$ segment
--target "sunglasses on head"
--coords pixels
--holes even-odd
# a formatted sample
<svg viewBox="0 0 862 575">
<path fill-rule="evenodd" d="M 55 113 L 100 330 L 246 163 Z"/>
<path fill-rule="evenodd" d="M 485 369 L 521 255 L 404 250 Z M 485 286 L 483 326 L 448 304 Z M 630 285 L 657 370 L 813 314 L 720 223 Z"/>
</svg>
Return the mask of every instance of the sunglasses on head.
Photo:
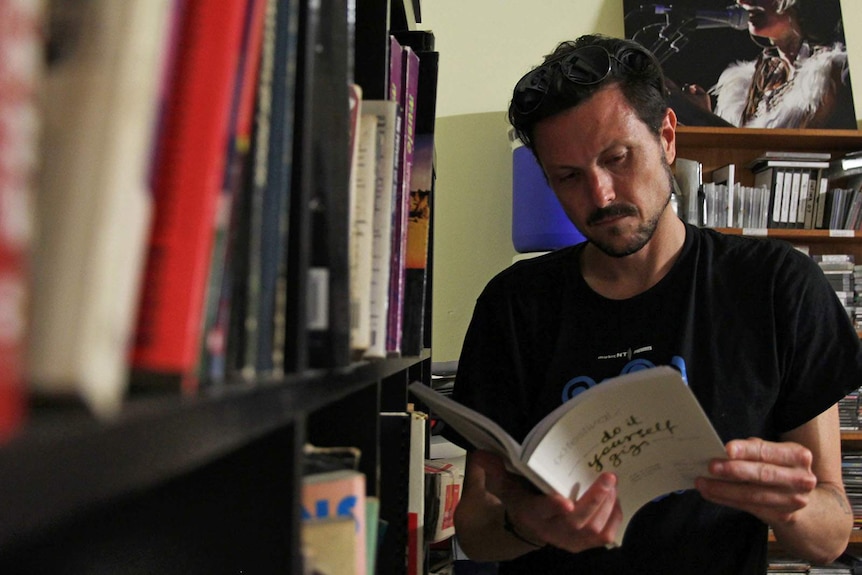
<svg viewBox="0 0 862 575">
<path fill-rule="evenodd" d="M 552 83 L 560 76 L 575 84 L 585 86 L 599 84 L 610 75 L 614 61 L 631 69 L 629 64 L 611 53 L 602 46 L 590 45 L 578 48 L 558 59 L 547 62 L 525 74 L 514 87 L 513 104 L 518 114 L 527 115 L 537 110 L 552 87 Z M 633 50 L 626 55 L 631 56 L 638 53 Z M 627 56 L 625 60 L 630 60 Z"/>
</svg>

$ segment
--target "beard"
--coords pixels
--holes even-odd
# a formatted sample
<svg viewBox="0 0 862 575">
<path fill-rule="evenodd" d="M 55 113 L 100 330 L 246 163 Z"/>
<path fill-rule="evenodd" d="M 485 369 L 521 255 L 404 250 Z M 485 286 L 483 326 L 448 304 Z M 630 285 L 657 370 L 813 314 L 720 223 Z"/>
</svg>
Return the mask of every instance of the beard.
<svg viewBox="0 0 862 575">
<path fill-rule="evenodd" d="M 628 241 L 621 246 L 611 241 L 593 237 L 585 232 L 583 233 L 591 243 L 602 252 L 611 257 L 620 258 L 628 256 L 639 251 L 648 243 L 655 233 L 660 218 L 669 205 L 673 190 L 673 174 L 669 165 L 666 160 L 662 158 L 664 169 L 667 179 L 667 192 L 663 204 L 644 221 L 638 225 Z M 610 217 L 625 216 L 639 216 L 638 208 L 630 204 L 618 204 L 598 209 L 590 215 L 587 221 L 588 225 Z M 622 237 L 625 232 L 617 226 L 610 228 L 611 240 Z"/>
</svg>

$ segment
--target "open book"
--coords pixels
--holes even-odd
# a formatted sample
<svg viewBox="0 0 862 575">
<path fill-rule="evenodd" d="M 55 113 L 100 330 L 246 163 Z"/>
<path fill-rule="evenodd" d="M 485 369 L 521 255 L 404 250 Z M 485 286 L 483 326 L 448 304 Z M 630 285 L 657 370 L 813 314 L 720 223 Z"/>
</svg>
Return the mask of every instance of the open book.
<svg viewBox="0 0 862 575">
<path fill-rule="evenodd" d="M 692 488 L 695 477 L 706 475 L 708 460 L 727 457 L 722 442 L 679 372 L 669 367 L 656 367 L 608 379 L 568 400 L 540 421 L 519 445 L 499 424 L 420 383 L 412 383 L 408 389 L 429 407 L 432 413 L 453 427 L 476 448 L 493 452 L 503 456 L 510 470 L 527 478 L 544 493 L 556 492 L 576 499 L 604 471 L 614 472 L 618 478 L 617 490 L 623 513 L 623 522 L 618 532 L 616 544 L 620 544 L 626 527 L 633 514 L 644 504 L 666 493 Z"/>
</svg>

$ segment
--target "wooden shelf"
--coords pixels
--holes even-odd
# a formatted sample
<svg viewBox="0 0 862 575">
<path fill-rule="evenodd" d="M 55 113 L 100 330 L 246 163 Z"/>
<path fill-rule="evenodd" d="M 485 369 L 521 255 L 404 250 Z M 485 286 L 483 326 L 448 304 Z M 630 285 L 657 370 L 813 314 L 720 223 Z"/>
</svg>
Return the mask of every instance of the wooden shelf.
<svg viewBox="0 0 862 575">
<path fill-rule="evenodd" d="M 731 163 L 737 165 L 737 180 L 746 185 L 754 185 L 754 173 L 744 168 L 749 162 L 767 150 L 782 151 L 820 151 L 831 152 L 835 157 L 851 151 L 862 150 L 862 130 L 816 130 L 679 127 L 677 131 L 677 157 L 697 160 L 702 163 L 704 175 L 708 181 L 711 173 L 716 169 Z"/>
<path fill-rule="evenodd" d="M 762 236 L 796 242 L 832 242 L 844 240 L 850 241 L 858 239 L 862 239 L 862 231 L 856 230 L 835 230 L 813 229 L 783 229 L 777 228 L 755 229 L 727 228 L 715 228 L 719 231 L 726 234 L 737 235 Z"/>
<path fill-rule="evenodd" d="M 850 151 L 862 149 L 862 130 L 820 130 L 731 128 L 679 126 L 677 130 L 678 146 L 689 148 L 713 148 L 751 149 L 801 150 L 810 151 L 818 149 L 829 150 L 843 150 Z"/>
<path fill-rule="evenodd" d="M 862 543 L 862 529 L 854 529 L 851 533 L 849 541 L 849 545 L 854 545 Z M 770 529 L 768 536 L 768 541 L 771 543 L 776 543 L 775 537 L 772 531 Z"/>
</svg>

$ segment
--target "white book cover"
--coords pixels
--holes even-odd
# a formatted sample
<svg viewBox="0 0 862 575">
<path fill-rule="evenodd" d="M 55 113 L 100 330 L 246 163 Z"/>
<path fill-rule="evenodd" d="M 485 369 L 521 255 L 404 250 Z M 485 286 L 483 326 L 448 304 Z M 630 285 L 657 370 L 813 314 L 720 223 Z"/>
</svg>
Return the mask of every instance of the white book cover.
<svg viewBox="0 0 862 575">
<path fill-rule="evenodd" d="M 797 227 L 801 189 L 802 177 L 802 170 L 793 170 L 791 179 L 790 200 L 788 208 L 787 227 L 793 228 Z"/>
<path fill-rule="evenodd" d="M 369 348 L 371 340 L 371 321 L 372 283 L 374 240 L 374 216 L 377 175 L 378 115 L 360 112 L 357 142 L 354 185 L 352 189 L 352 207 L 350 249 L 351 335 L 351 349 L 361 352 Z"/>
<path fill-rule="evenodd" d="M 43 154 L 36 211 L 38 238 L 35 251 L 31 341 L 27 360 L 29 376 L 35 390 L 44 394 L 80 395 L 95 413 L 108 416 L 117 412 L 128 383 L 128 350 L 134 326 L 152 209 L 148 178 L 172 5 L 172 0 L 99 0 L 82 4 L 50 3 L 61 23 L 57 46 L 60 55 L 48 66 L 43 94 Z"/>
<path fill-rule="evenodd" d="M 720 184 L 726 186 L 727 192 L 724 212 L 726 216 L 722 217 L 722 225 L 726 227 L 730 227 L 734 226 L 735 198 L 734 199 L 735 176 L 735 164 L 728 164 L 713 171 L 713 183 Z"/>
<path fill-rule="evenodd" d="M 386 339 L 389 297 L 389 281 L 391 265 L 391 252 L 392 220 L 396 165 L 398 106 L 397 102 L 385 100 L 363 100 L 363 113 L 377 115 L 377 150 L 375 198 L 374 202 L 370 322 L 371 334 L 369 344 L 364 354 L 366 358 L 386 358 Z"/>
<path fill-rule="evenodd" d="M 783 180 L 781 196 L 781 205 L 779 219 L 779 223 L 780 227 L 784 228 L 788 227 L 789 222 L 790 206 L 792 194 L 793 172 L 790 170 L 782 170 L 778 173 L 783 173 Z"/>
</svg>

